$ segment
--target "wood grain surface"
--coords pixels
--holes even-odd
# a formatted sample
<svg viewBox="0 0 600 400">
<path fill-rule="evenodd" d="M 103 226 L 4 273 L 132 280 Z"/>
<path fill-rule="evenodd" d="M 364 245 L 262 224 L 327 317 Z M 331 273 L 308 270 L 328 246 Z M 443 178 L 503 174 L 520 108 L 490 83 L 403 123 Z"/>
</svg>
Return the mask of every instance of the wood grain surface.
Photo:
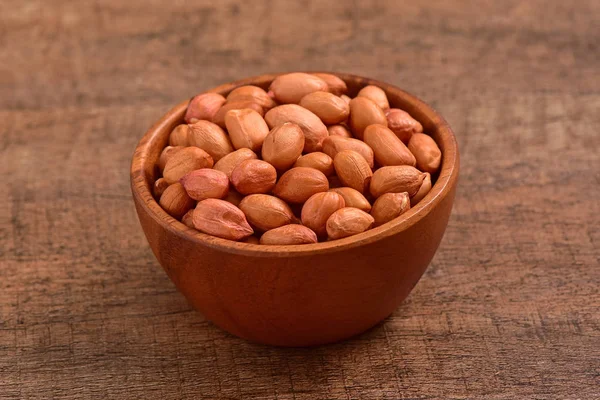
<svg viewBox="0 0 600 400">
<path fill-rule="evenodd" d="M 92 1 L 7 1 L 0 2 L 0 172 L 5 182 L 0 194 L 0 399 L 216 399 L 397 399 L 401 398 L 596 399 L 600 397 L 600 95 L 599 1 L 593 1 L 380 1 L 327 2 L 317 1 Z M 457 134 L 461 152 L 461 178 L 454 209 L 445 238 L 428 271 L 404 304 L 385 322 L 357 338 L 339 344 L 309 349 L 283 349 L 253 345 L 222 332 L 189 307 L 154 259 L 136 217 L 129 188 L 129 162 L 136 143 L 148 127 L 172 105 L 204 89 L 245 76 L 291 70 L 336 70 L 368 76 L 395 84 L 430 102 L 447 118 Z"/>
</svg>

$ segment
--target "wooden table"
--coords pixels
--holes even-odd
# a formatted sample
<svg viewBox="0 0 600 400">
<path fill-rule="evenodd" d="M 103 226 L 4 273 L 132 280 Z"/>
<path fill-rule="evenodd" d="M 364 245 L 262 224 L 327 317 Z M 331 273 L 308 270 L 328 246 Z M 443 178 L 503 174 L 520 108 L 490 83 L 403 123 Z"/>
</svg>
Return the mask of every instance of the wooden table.
<svg viewBox="0 0 600 400">
<path fill-rule="evenodd" d="M 180 2 L 176 1 L 109 0 L 89 2 L 3 1 L 0 5 L 0 170 L 4 183 L 0 195 L 0 398 L 123 399 L 237 398 L 316 399 L 480 398 L 497 399 L 600 399 L 600 54 L 598 30 L 599 1 L 559 1 L 417 2 L 225 1 Z M 222 82 L 267 72 L 313 69 L 346 71 L 395 83 L 434 104 L 446 117 L 458 135 L 462 159 L 460 187 L 447 233 L 433 263 L 408 299 L 388 320 L 361 336 L 339 344 L 311 349 L 282 349 L 253 345 L 222 332 L 189 307 L 154 259 L 138 223 L 130 195 L 128 171 L 133 147 L 149 125 L 176 102 Z"/>
</svg>

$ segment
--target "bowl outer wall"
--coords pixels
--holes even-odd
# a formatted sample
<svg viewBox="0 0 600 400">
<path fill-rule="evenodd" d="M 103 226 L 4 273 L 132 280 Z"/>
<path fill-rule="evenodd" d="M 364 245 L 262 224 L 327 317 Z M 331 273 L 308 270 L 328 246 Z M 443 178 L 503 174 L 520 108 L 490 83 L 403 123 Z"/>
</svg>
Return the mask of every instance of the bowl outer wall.
<svg viewBox="0 0 600 400">
<path fill-rule="evenodd" d="M 152 197 L 150 187 L 157 175 L 155 164 L 172 128 L 180 123 L 189 101 L 183 102 L 170 111 L 148 131 L 137 147 L 132 163 L 131 178 L 133 197 L 140 222 L 153 252 L 171 279 L 192 305 L 218 326 L 240 337 L 266 344 L 290 346 L 306 346 L 332 342 L 352 336 L 371 327 L 389 315 L 407 296 L 420 278 L 433 257 L 443 236 L 451 212 L 457 182 L 459 162 L 455 138 L 448 124 L 430 107 L 413 96 L 385 83 L 351 75 L 336 74 L 346 81 L 351 95 L 367 84 L 375 84 L 386 90 L 391 105 L 405 110 L 418 119 L 441 147 L 443 155 L 441 172 L 431 192 L 404 216 L 365 233 L 337 241 L 301 246 L 264 246 L 233 242 L 205 235 L 187 227 L 164 212 Z M 246 84 L 255 84 L 266 88 L 276 75 L 266 75 L 220 86 L 209 91 L 226 94 L 234 88 Z"/>
</svg>

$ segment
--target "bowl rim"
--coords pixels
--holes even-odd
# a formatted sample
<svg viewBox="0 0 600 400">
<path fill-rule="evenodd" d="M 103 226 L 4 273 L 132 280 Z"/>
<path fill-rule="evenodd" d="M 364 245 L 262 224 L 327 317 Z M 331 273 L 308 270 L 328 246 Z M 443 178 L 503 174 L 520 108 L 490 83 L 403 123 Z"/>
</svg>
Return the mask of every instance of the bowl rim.
<svg viewBox="0 0 600 400">
<path fill-rule="evenodd" d="M 257 257 L 285 257 L 308 256 L 341 251 L 370 244 L 390 237 L 410 228 L 429 214 L 444 198 L 450 194 L 458 178 L 459 162 L 458 145 L 452 129 L 443 117 L 429 105 L 415 96 L 393 85 L 373 79 L 351 74 L 325 71 L 309 71 L 309 73 L 326 73 L 335 75 L 347 82 L 353 80 L 360 82 L 360 85 L 377 85 L 387 92 L 392 91 L 430 118 L 437 130 L 442 145 L 442 164 L 438 178 L 427 195 L 414 207 L 401 216 L 380 226 L 356 235 L 334 241 L 297 245 L 263 245 L 232 241 L 212 236 L 188 227 L 165 212 L 152 195 L 146 166 L 149 150 L 158 140 L 161 132 L 181 118 L 191 99 L 183 101 L 164 114 L 144 135 L 138 143 L 132 158 L 130 174 L 132 193 L 139 207 L 164 229 L 183 239 L 227 253 Z M 225 94 L 241 85 L 267 83 L 283 73 L 275 73 L 256 76 L 224 84 L 202 92 L 209 92 Z"/>
</svg>

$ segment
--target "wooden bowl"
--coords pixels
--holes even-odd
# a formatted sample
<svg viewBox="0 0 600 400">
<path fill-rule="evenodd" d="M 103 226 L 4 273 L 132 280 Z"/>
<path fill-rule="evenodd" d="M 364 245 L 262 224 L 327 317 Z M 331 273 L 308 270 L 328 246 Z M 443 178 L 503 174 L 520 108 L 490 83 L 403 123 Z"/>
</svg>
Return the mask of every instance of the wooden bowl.
<svg viewBox="0 0 600 400">
<path fill-rule="evenodd" d="M 189 99 L 176 106 L 151 127 L 139 143 L 133 157 L 131 169 L 131 186 L 139 220 L 154 254 L 170 278 L 191 304 L 216 325 L 233 334 L 251 341 L 278 346 L 307 346 L 329 343 L 345 339 L 369 329 L 390 315 L 407 296 L 420 278 L 436 252 L 445 231 L 453 204 L 459 169 L 459 156 L 454 134 L 445 120 L 424 102 L 392 85 L 354 75 L 336 74 L 346 82 L 351 96 L 367 84 L 377 85 L 386 91 L 391 106 L 405 110 L 422 123 L 425 131 L 435 139 L 443 154 L 441 170 L 430 193 L 413 208 L 401 217 L 361 234 L 339 240 L 307 245 L 285 246 L 268 246 L 235 242 L 207 235 L 187 227 L 167 214 L 152 197 L 151 188 L 157 176 L 156 162 L 162 149 L 166 146 L 170 131 L 182 121 Z M 225 95 L 238 86 L 251 84 L 266 88 L 277 75 L 264 75 L 223 85 L 209 91 Z"/>
</svg>

